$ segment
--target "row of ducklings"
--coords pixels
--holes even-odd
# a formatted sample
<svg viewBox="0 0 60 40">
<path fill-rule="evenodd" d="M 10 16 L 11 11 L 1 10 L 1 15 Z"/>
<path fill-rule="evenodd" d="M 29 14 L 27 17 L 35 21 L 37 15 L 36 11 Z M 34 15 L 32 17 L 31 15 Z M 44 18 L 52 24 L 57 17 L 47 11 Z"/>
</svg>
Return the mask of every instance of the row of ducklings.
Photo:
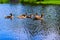
<svg viewBox="0 0 60 40">
<path fill-rule="evenodd" d="M 34 20 L 42 20 L 44 15 L 43 12 L 39 17 L 38 13 L 34 14 L 27 15 L 27 13 L 25 14 L 23 14 L 16 17 L 22 19 L 27 18 L 31 18 Z M 4 17 L 8 19 L 13 19 L 13 17 L 14 17 L 12 13 L 9 14 L 11 15 Z M 33 17 L 34 18 L 32 18 L 32 17 Z"/>
</svg>

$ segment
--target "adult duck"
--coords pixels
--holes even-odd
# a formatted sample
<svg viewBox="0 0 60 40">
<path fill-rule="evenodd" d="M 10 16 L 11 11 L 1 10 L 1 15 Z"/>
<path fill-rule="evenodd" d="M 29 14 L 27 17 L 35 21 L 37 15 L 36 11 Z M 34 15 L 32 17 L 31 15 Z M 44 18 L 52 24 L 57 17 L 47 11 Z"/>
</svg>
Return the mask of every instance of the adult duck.
<svg viewBox="0 0 60 40">
<path fill-rule="evenodd" d="M 33 20 L 43 20 L 43 18 L 44 14 L 42 13 L 40 17 L 36 12 L 36 16 L 35 14 Z"/>
<path fill-rule="evenodd" d="M 10 19 L 12 20 L 13 16 L 11 12 L 10 15 L 5 17 L 5 18 Z"/>
<path fill-rule="evenodd" d="M 23 19 L 27 17 L 27 13 L 25 14 L 23 14 L 19 16 L 16 17 L 19 18 Z"/>
</svg>

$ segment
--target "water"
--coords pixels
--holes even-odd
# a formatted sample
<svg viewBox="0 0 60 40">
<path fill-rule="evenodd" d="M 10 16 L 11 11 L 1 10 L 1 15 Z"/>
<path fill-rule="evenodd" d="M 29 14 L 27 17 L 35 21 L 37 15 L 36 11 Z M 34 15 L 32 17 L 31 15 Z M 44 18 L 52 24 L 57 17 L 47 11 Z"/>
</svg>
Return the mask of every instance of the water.
<svg viewBox="0 0 60 40">
<path fill-rule="evenodd" d="M 60 6 L 56 5 L 48 5 L 43 8 L 44 7 L 40 5 L 36 6 L 26 5 L 19 4 L 15 5 L 11 4 L 0 4 L 0 40 L 59 40 L 60 36 L 59 38 L 60 32 L 59 33 L 60 29 L 60 24 L 59 26 L 60 22 L 60 14 L 58 13 L 60 13 L 59 9 L 60 11 Z M 25 18 L 27 19 L 18 19 L 17 16 L 23 14 L 25 14 L 27 11 L 28 15 L 38 13 L 40 15 L 43 11 L 44 13 L 44 21 L 42 22 L 39 20 L 35 20 L 35 21 L 31 19 Z M 13 13 L 14 16 L 13 20 L 7 19 L 5 19 L 5 16 L 9 15 L 9 13 Z"/>
</svg>

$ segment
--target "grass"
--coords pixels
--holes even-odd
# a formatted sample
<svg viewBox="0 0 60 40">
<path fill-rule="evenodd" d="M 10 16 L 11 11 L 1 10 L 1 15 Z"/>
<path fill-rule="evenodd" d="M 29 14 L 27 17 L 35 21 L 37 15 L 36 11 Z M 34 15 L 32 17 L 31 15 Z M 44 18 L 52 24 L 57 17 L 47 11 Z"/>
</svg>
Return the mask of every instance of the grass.
<svg viewBox="0 0 60 40">
<path fill-rule="evenodd" d="M 27 0 L 22 1 L 24 0 L 20 0 L 19 3 L 31 4 L 40 4 L 38 5 L 43 4 L 59 4 L 60 6 L 60 0 L 54 0 L 56 1 L 52 0 L 50 0 L 46 1 L 48 0 L 42 1 L 38 1 L 40 2 L 29 0 L 31 1 Z M 5 3 L 10 3 L 9 0 L 0 0 L 0 3 L 4 4 Z"/>
<path fill-rule="evenodd" d="M 34 1 L 24 1 L 20 3 L 32 4 L 40 4 L 38 5 L 43 4 L 56 4 L 60 5 L 60 1 L 58 0 L 59 1 L 54 0 L 56 1 L 52 0 L 54 1 L 50 0 L 52 1 L 38 1 L 40 2 Z"/>
<path fill-rule="evenodd" d="M 9 0 L 0 0 L 1 5 L 2 4 L 5 3 L 9 3 Z"/>
<path fill-rule="evenodd" d="M 42 1 L 44 2 L 40 2 L 43 4 L 60 4 L 60 1 Z M 36 3 L 38 3 L 37 1 Z"/>
</svg>

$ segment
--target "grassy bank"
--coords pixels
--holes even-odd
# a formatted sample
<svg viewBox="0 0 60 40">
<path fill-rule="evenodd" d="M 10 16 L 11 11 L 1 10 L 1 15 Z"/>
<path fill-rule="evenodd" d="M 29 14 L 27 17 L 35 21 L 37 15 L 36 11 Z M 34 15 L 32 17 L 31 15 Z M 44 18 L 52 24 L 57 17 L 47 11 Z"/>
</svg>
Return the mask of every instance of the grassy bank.
<svg viewBox="0 0 60 40">
<path fill-rule="evenodd" d="M 60 1 L 44 1 L 40 3 L 44 4 L 60 4 Z M 39 2 L 35 2 L 38 3 L 39 3 Z"/>
<path fill-rule="evenodd" d="M 9 0 L 0 0 L 0 4 L 7 3 L 9 3 Z"/>
<path fill-rule="evenodd" d="M 19 3 L 30 4 L 40 4 L 38 5 L 43 4 L 59 4 L 60 6 L 60 0 L 46 0 L 42 1 L 32 0 L 19 0 L 18 4 Z M 10 3 L 10 0 L 0 0 L 1 5 L 2 4 L 6 3 Z"/>
<path fill-rule="evenodd" d="M 49 4 L 56 5 L 54 4 L 59 5 L 60 5 L 60 1 L 41 1 L 35 2 L 25 1 L 20 3 L 31 4 L 38 4 L 36 5 L 45 4 Z"/>
</svg>

